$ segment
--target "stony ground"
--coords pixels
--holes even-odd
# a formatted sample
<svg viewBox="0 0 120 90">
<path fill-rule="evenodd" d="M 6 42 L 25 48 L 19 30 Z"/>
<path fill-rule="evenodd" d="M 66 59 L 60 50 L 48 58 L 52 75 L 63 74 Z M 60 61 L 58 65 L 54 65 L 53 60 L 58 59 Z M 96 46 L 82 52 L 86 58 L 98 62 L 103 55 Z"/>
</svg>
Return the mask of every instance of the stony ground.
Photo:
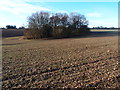
<svg viewBox="0 0 120 90">
<path fill-rule="evenodd" d="M 54 87 L 59 88 L 57 87 L 64 88 L 75 88 L 88 87 L 117 88 L 119 87 L 119 77 L 120 77 L 118 73 L 118 38 L 117 36 L 112 36 L 108 37 L 104 37 L 72 38 L 65 39 L 45 40 L 24 40 L 19 38 L 21 37 L 17 37 L 7 38 L 3 39 L 3 43 L 2 47 L 3 51 L 2 57 L 3 75 L 3 88 L 21 88 L 19 87 L 26 88 L 50 88 Z"/>
</svg>

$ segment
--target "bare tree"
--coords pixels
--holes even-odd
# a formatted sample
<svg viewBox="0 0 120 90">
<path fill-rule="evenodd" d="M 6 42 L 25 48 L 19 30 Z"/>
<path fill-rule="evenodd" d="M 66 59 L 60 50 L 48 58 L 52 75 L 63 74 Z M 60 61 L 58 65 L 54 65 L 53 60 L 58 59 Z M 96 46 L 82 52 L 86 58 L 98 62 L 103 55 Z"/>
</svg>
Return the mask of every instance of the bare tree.
<svg viewBox="0 0 120 90">
<path fill-rule="evenodd" d="M 59 26 L 60 24 L 60 18 L 59 13 L 55 13 L 57 14 L 53 14 L 50 18 L 50 25 L 53 27 Z"/>
<path fill-rule="evenodd" d="M 77 13 L 72 13 L 70 14 L 70 18 L 71 26 L 72 24 L 74 28 L 79 28 L 84 25 L 88 25 L 88 21 L 86 20 L 85 16 Z"/>
<path fill-rule="evenodd" d="M 87 18 L 83 15 L 81 15 L 81 19 L 80 23 L 81 21 L 81 26 L 82 26 L 86 25 L 87 27 L 88 23 L 88 20 L 85 19 Z"/>
<path fill-rule="evenodd" d="M 33 13 L 32 16 L 28 17 L 28 25 L 29 23 L 28 27 L 30 28 L 34 28 L 39 29 L 44 26 L 44 25 L 49 24 L 49 13 L 47 12 L 35 12 L 37 13 Z"/>
<path fill-rule="evenodd" d="M 31 32 L 34 36 L 32 37 L 39 38 L 40 38 L 44 36 L 43 34 L 44 32 L 43 28 L 44 26 L 47 27 L 45 25 L 49 24 L 49 15 L 51 15 L 47 12 L 35 12 L 37 13 L 33 13 L 29 18 L 28 16 L 28 27 L 30 28 Z M 45 28 L 45 30 L 46 30 L 46 29 Z"/>
<path fill-rule="evenodd" d="M 68 19 L 69 21 L 69 16 L 65 13 L 63 14 L 62 15 L 61 21 L 62 25 L 62 26 L 67 27 L 67 26 L 69 22 Z"/>
</svg>

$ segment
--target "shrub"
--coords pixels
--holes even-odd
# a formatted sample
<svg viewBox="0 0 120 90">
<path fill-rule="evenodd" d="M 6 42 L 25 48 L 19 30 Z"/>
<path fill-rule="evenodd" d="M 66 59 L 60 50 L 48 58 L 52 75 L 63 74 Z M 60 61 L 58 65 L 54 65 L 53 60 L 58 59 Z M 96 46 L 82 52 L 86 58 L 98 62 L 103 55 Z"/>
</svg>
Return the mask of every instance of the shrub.
<svg viewBox="0 0 120 90">
<path fill-rule="evenodd" d="M 45 38 L 52 37 L 52 33 L 53 31 L 52 27 L 48 25 L 44 25 L 43 28 L 42 34 L 42 38 Z"/>
<path fill-rule="evenodd" d="M 82 25 L 80 29 L 79 27 L 79 35 L 86 35 L 90 33 L 90 28 L 88 28 L 85 24 L 83 27 Z"/>
<path fill-rule="evenodd" d="M 24 32 L 24 36 L 29 39 L 36 39 L 41 38 L 41 31 L 37 29 L 25 29 Z"/>
<path fill-rule="evenodd" d="M 63 29 L 60 27 L 55 27 L 53 28 L 52 37 L 55 38 L 62 38 L 62 33 Z"/>
</svg>

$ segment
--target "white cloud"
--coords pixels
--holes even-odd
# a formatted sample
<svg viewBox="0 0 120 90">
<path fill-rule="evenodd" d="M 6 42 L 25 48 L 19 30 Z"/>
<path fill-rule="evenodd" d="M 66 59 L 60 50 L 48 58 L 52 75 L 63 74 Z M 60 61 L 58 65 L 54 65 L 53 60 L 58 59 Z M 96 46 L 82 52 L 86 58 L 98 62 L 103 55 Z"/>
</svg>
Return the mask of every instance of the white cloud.
<svg viewBox="0 0 120 90">
<path fill-rule="evenodd" d="M 0 0 L 0 13 L 1 13 L 0 15 L 1 19 L 0 17 L 1 24 L 0 22 L 0 27 L 4 27 L 8 24 L 13 25 L 11 24 L 15 25 L 20 26 L 26 22 L 26 18 L 30 15 L 31 15 L 31 13 L 38 11 L 51 11 L 51 10 L 42 6 L 38 6 L 27 3 L 27 1 L 30 1 L 30 0 Z M 35 1 L 31 0 L 33 3 Z"/>
<path fill-rule="evenodd" d="M 88 13 L 87 16 L 90 17 L 101 17 L 103 15 L 97 12 L 92 12 L 94 13 Z"/>
<path fill-rule="evenodd" d="M 31 4 L 26 3 L 26 1 L 31 1 L 29 0 L 3 0 L 2 2 L 1 0 L 0 6 L 0 10 L 4 10 L 10 12 L 14 14 L 19 15 L 26 13 L 30 14 L 31 13 L 37 11 L 43 10 L 46 11 L 50 11 L 50 9 L 42 7 L 42 6 L 31 5 Z"/>
</svg>

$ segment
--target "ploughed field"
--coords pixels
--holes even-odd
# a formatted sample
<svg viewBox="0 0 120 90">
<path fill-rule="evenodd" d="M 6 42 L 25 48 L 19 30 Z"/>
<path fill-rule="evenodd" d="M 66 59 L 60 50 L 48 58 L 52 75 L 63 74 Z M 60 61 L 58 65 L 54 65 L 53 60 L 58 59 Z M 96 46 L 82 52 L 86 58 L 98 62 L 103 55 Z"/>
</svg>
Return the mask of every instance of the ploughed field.
<svg viewBox="0 0 120 90">
<path fill-rule="evenodd" d="M 3 51 L 2 58 L 2 67 L 3 88 L 50 88 L 54 87 L 59 88 L 77 88 L 90 87 L 115 88 L 119 87 L 118 85 L 119 79 L 118 62 L 119 58 L 118 53 L 118 37 L 116 36 L 108 36 L 106 37 L 97 37 L 75 38 L 62 39 L 46 40 L 32 40 L 20 39 L 20 37 L 14 37 L 4 38 L 2 47 Z"/>
</svg>

